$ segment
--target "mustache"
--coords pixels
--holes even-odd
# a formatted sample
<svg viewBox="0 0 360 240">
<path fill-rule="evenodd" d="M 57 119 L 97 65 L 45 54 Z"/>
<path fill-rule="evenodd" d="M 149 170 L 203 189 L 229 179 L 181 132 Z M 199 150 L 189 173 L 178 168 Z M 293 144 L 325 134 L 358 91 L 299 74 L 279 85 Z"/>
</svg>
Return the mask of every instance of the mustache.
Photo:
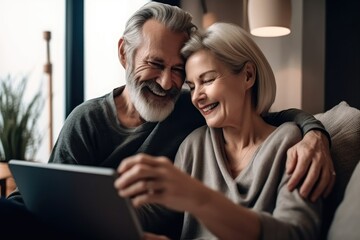
<svg viewBox="0 0 360 240">
<path fill-rule="evenodd" d="M 168 90 L 164 90 L 156 81 L 152 80 L 147 80 L 149 81 L 144 81 L 139 84 L 140 89 L 142 89 L 146 87 L 152 91 L 152 92 L 167 96 L 171 98 L 175 98 L 179 95 L 180 89 L 175 88 L 177 87 L 172 87 L 172 88 Z"/>
</svg>

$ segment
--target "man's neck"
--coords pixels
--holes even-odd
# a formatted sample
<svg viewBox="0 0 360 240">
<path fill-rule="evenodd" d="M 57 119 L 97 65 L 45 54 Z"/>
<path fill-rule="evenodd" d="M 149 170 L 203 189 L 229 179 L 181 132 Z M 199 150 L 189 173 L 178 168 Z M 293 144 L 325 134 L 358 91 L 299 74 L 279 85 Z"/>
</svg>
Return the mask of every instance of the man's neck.
<svg viewBox="0 0 360 240">
<path fill-rule="evenodd" d="M 140 115 L 131 101 L 126 86 L 120 95 L 114 96 L 114 100 L 116 108 L 117 113 L 117 117 L 119 121 L 123 127 L 132 128 L 137 127 L 144 123 L 145 121 L 146 120 L 142 119 Z"/>
</svg>

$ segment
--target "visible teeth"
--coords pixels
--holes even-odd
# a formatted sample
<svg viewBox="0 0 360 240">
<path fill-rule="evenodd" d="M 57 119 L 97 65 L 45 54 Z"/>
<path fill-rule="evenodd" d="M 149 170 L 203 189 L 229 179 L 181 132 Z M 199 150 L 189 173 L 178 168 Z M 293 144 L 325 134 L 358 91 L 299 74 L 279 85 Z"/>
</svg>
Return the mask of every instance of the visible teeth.
<svg viewBox="0 0 360 240">
<path fill-rule="evenodd" d="M 205 112 L 209 111 L 217 106 L 217 103 L 214 103 L 210 105 L 203 109 L 204 113 Z"/>
<path fill-rule="evenodd" d="M 152 93 L 154 93 L 154 94 L 162 97 L 166 96 L 166 92 L 161 90 L 162 89 L 154 88 L 150 88 L 152 89 L 149 88 Z"/>
</svg>

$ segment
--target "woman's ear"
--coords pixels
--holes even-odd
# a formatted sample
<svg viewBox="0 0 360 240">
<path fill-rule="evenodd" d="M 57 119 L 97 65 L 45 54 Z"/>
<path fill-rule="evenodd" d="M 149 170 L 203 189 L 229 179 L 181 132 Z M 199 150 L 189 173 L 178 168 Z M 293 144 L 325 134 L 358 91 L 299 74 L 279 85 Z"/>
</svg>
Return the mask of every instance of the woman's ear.
<svg viewBox="0 0 360 240">
<path fill-rule="evenodd" d="M 126 59 L 124 47 L 125 43 L 124 44 L 124 40 L 125 39 L 121 38 L 120 39 L 118 42 L 118 57 L 120 62 L 125 69 L 126 67 Z"/>
<path fill-rule="evenodd" d="M 251 88 L 255 83 L 256 79 L 256 67 L 254 63 L 249 61 L 245 63 L 244 69 L 245 77 L 247 88 Z"/>
</svg>

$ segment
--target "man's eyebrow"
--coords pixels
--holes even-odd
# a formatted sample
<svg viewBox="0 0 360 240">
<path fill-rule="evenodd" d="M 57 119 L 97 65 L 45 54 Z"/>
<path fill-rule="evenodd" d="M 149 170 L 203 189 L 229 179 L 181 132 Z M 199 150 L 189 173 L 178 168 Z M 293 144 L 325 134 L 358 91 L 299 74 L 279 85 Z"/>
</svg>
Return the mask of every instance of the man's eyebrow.
<svg viewBox="0 0 360 240">
<path fill-rule="evenodd" d="M 151 57 L 150 55 L 146 61 L 150 62 L 154 62 L 158 63 L 165 64 L 165 63 L 164 59 L 157 57 Z M 182 62 L 183 63 L 178 63 L 170 67 L 175 68 L 173 67 L 178 68 L 184 69 L 184 63 Z"/>
<path fill-rule="evenodd" d="M 147 61 L 151 61 L 160 63 L 164 63 L 164 60 L 158 57 L 149 57 L 148 56 Z"/>
<path fill-rule="evenodd" d="M 173 67 L 184 69 L 184 64 L 182 63 L 178 63 L 180 64 L 175 64 Z"/>
</svg>

